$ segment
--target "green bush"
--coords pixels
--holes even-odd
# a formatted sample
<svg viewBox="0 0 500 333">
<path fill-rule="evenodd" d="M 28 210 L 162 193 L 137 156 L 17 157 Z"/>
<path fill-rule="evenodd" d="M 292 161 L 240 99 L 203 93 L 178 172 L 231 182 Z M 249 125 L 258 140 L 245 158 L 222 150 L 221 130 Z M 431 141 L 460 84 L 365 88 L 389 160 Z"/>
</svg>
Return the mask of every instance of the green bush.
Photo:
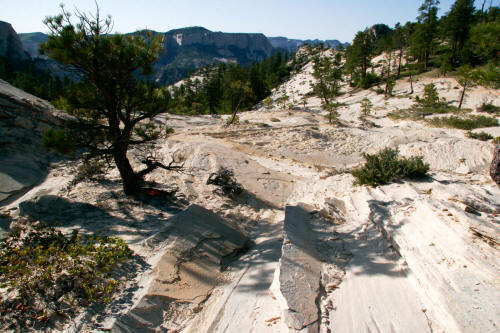
<svg viewBox="0 0 500 333">
<path fill-rule="evenodd" d="M 366 89 L 372 86 L 380 81 L 380 79 L 375 73 L 371 72 L 367 72 L 365 77 L 360 79 L 358 83 L 357 82 L 357 86 L 361 88 Z"/>
<path fill-rule="evenodd" d="M 239 195 L 243 192 L 243 188 L 240 184 L 236 182 L 233 171 L 221 166 L 216 173 L 211 173 L 207 181 L 207 185 L 210 184 L 220 186 L 224 194 L 231 196 L 235 196 Z"/>
<path fill-rule="evenodd" d="M 83 236 L 74 231 L 70 237 L 64 236 L 60 231 L 37 224 L 27 224 L 13 229 L 6 239 L 0 241 L 0 287 L 7 289 L 0 298 L 0 308 L 3 320 L 0 320 L 0 328 L 11 325 L 23 327 L 26 321 L 47 322 L 57 315 L 70 316 L 77 307 L 95 302 L 105 303 L 110 300 L 110 296 L 118 287 L 120 282 L 112 278 L 113 269 L 121 262 L 131 257 L 132 252 L 122 239 L 104 236 Z"/>
<path fill-rule="evenodd" d="M 276 118 L 271 118 L 270 121 L 273 122 L 280 122 L 280 119 Z"/>
<path fill-rule="evenodd" d="M 490 103 L 483 103 L 478 109 L 479 112 L 484 112 L 492 114 L 500 113 L 500 107 Z"/>
<path fill-rule="evenodd" d="M 421 106 L 430 107 L 438 106 L 438 105 L 442 104 L 439 99 L 439 95 L 435 85 L 433 84 L 435 83 L 429 83 L 431 84 L 427 84 L 424 88 L 424 94 L 422 98 L 417 97 L 417 101 Z"/>
<path fill-rule="evenodd" d="M 50 128 L 43 132 L 42 137 L 42 145 L 46 148 L 55 150 L 63 154 L 68 154 L 72 152 L 74 147 L 74 142 L 71 137 L 68 136 L 64 130 Z"/>
<path fill-rule="evenodd" d="M 469 111 L 464 109 L 460 110 L 455 106 L 442 104 L 435 106 L 423 106 L 415 105 L 407 109 L 393 111 L 388 114 L 388 117 L 392 119 L 404 119 L 421 120 L 430 115 L 437 114 L 456 113 L 465 112 Z"/>
<path fill-rule="evenodd" d="M 455 116 L 443 117 L 438 117 L 427 120 L 430 125 L 437 127 L 444 127 L 461 129 L 466 130 L 472 130 L 478 128 L 491 127 L 495 127 L 499 125 L 498 121 L 495 117 L 481 116 L 472 116 L 468 118 L 463 118 Z"/>
<path fill-rule="evenodd" d="M 484 132 L 475 133 L 470 131 L 466 133 L 467 137 L 483 141 L 487 141 L 494 138 L 493 137 L 493 136 L 485 132 Z"/>
<path fill-rule="evenodd" d="M 366 163 L 361 167 L 352 171 L 352 175 L 356 178 L 355 185 L 369 185 L 374 187 L 380 185 L 384 185 L 403 178 L 420 178 L 425 176 L 429 169 L 429 164 L 423 162 L 423 157 L 413 157 L 407 158 L 403 157 L 399 157 L 399 153 L 398 149 L 386 148 L 375 154 L 362 154 L 366 160 Z"/>
</svg>

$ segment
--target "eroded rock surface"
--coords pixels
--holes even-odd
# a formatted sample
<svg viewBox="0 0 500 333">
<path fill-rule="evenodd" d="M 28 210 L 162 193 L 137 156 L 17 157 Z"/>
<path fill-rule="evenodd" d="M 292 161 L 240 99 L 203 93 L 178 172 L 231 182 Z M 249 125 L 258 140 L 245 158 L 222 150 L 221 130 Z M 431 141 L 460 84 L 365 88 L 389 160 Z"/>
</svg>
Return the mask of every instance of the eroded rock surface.
<svg viewBox="0 0 500 333">
<path fill-rule="evenodd" d="M 285 322 L 292 332 L 303 332 L 312 333 L 318 331 L 319 323 L 319 313 L 317 303 L 320 291 L 321 264 L 319 260 L 319 255 L 315 248 L 316 240 L 310 225 L 310 213 L 311 208 L 304 205 L 297 206 L 287 206 L 284 224 L 284 240 L 282 248 L 282 254 L 271 289 L 280 304 Z"/>
<path fill-rule="evenodd" d="M 172 328 L 175 318 L 167 318 L 163 315 L 176 304 L 185 304 L 185 316 L 196 312 L 200 304 L 206 300 L 217 283 L 220 273 L 230 256 L 245 248 L 247 239 L 242 233 L 232 227 L 222 218 L 198 205 L 191 205 L 184 211 L 169 219 L 167 228 L 151 237 L 145 242 L 151 247 L 163 253 L 153 269 L 152 280 L 145 295 L 134 308 L 118 320 L 114 327 L 112 332 L 155 332 L 161 328 L 165 331 Z M 166 321 L 171 324 L 165 326 Z"/>
</svg>

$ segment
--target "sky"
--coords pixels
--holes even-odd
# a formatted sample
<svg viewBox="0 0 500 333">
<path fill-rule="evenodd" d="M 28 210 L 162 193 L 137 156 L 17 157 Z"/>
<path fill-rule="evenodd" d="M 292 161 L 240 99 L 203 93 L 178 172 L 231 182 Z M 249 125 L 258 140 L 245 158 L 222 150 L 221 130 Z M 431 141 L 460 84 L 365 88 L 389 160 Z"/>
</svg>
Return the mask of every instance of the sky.
<svg viewBox="0 0 500 333">
<path fill-rule="evenodd" d="M 98 0 L 102 13 L 111 15 L 114 21 L 115 32 L 125 33 L 147 28 L 161 32 L 177 28 L 192 26 L 202 26 L 212 31 L 262 33 L 269 37 L 280 36 L 301 39 L 337 39 L 343 42 L 351 42 L 356 32 L 377 23 L 383 23 L 393 26 L 398 22 L 415 21 L 422 0 L 244 0 L 120 0 Z M 61 13 L 59 5 L 62 1 L 69 12 L 77 8 L 81 11 L 95 11 L 95 0 L 0 0 L 0 21 L 9 22 L 18 33 L 48 31 L 42 22 L 45 17 Z M 441 0 L 439 15 L 448 12 L 454 0 Z M 491 3 L 495 6 L 500 6 L 500 0 L 486 0 L 487 6 Z M 484 0 L 475 0 L 476 7 L 480 8 Z"/>
</svg>

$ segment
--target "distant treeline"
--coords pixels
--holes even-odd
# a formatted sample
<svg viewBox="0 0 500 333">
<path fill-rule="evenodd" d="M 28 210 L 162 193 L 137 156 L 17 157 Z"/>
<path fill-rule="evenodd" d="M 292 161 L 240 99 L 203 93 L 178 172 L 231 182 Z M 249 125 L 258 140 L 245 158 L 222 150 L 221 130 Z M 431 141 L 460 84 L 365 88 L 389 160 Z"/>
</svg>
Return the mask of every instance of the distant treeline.
<svg viewBox="0 0 500 333">
<path fill-rule="evenodd" d="M 34 60 L 28 60 L 21 62 L 13 62 L 3 57 L 0 57 L 0 78 L 8 82 L 14 86 L 20 89 L 43 99 L 50 101 L 54 100 L 63 95 L 67 89 L 67 87 L 74 83 L 69 78 L 65 77 L 61 79 L 60 77 L 51 73 L 50 69 L 44 69 L 43 60 L 36 59 Z"/>
<path fill-rule="evenodd" d="M 403 25 L 398 23 L 393 29 L 384 24 L 378 24 L 357 33 L 352 43 L 345 51 L 346 62 L 344 71 L 351 76 L 351 85 L 365 88 L 385 77 L 379 78 L 371 70 L 371 58 L 384 52 L 388 55 L 386 61 L 383 72 L 388 76 L 395 71 L 397 76 L 401 75 L 403 61 L 407 64 L 404 69 L 408 71 L 422 72 L 434 68 L 439 68 L 443 74 L 465 65 L 475 66 L 489 64 L 497 67 L 500 59 L 500 8 L 496 6 L 485 7 L 489 4 L 484 0 L 481 10 L 474 7 L 474 0 L 456 0 L 449 11 L 438 19 L 439 0 L 424 0 L 420 7 L 416 22 L 408 22 Z"/>
<path fill-rule="evenodd" d="M 290 73 L 290 68 L 287 64 L 290 57 L 287 53 L 277 52 L 263 61 L 244 66 L 235 63 L 210 65 L 190 74 L 196 78 L 189 77 L 181 84 L 173 87 L 169 90 L 171 95 L 169 106 L 170 112 L 181 114 L 202 114 L 231 113 L 235 108 L 242 109 L 248 109 L 269 95 L 272 89 L 280 84 Z M 50 73 L 50 69 L 43 69 L 43 60 L 31 60 L 20 63 L 13 63 L 5 59 L 0 59 L 0 78 L 25 91 L 41 98 L 54 102 L 57 107 L 65 107 L 59 103 L 60 97 L 65 97 L 75 93 L 74 89 L 78 89 L 78 85 L 65 76 L 63 79 Z"/>
<path fill-rule="evenodd" d="M 233 63 L 227 64 L 223 63 L 205 67 L 199 70 L 181 84 L 173 87 L 171 91 L 172 97 L 171 110 L 177 113 L 188 114 L 205 114 L 232 113 L 235 109 L 242 110 L 250 108 L 268 96 L 273 88 L 277 87 L 281 83 L 290 75 L 290 66 L 288 65 L 289 55 L 278 52 L 261 62 L 256 62 L 248 66 L 243 66 Z"/>
</svg>

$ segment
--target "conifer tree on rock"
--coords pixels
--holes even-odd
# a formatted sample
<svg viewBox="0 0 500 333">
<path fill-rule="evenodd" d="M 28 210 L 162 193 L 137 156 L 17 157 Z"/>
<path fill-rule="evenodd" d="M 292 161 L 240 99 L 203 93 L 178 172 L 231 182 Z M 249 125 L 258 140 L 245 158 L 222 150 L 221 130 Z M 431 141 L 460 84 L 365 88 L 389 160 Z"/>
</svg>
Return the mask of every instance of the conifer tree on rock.
<svg viewBox="0 0 500 333">
<path fill-rule="evenodd" d="M 102 19 L 98 5 L 95 14 L 86 14 L 76 10 L 75 17 L 77 24 L 73 23 L 71 15 L 62 5 L 62 14 L 47 18 L 43 21 L 50 31 L 48 40 L 40 46 L 43 53 L 65 65 L 79 74 L 80 79 L 66 99 L 67 111 L 77 119 L 76 124 L 69 129 L 71 138 L 79 145 L 86 147 L 90 156 L 113 161 L 122 177 L 124 191 L 128 195 L 141 191 L 141 177 L 158 167 L 171 168 L 149 158 L 143 161 L 145 168 L 137 173 L 132 167 L 127 156 L 127 152 L 131 146 L 140 144 L 156 139 L 162 134 L 153 121 L 154 117 L 166 111 L 170 95 L 166 89 L 157 87 L 145 78 L 152 73 L 153 65 L 157 60 L 163 45 L 162 36 L 145 33 L 130 35 L 111 34 L 113 25 L 110 16 Z"/>
</svg>

